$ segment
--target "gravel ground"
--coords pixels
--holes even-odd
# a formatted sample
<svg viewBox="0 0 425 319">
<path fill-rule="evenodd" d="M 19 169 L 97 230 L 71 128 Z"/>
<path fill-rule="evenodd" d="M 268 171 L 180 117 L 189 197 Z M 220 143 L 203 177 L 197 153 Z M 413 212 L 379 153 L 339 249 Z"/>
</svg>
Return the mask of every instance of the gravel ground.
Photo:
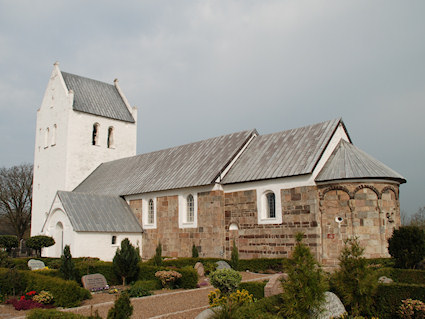
<svg viewBox="0 0 425 319">
<path fill-rule="evenodd" d="M 208 295 L 210 291 L 214 289 L 211 285 L 206 287 L 189 290 L 164 290 L 156 291 L 155 295 L 139 298 L 132 298 L 131 300 L 134 310 L 132 318 L 171 319 L 187 319 L 194 318 L 202 311 L 208 307 Z M 105 293 L 100 294 L 94 294 L 92 299 L 85 301 L 81 307 L 65 309 L 63 311 L 71 312 L 88 316 L 98 310 L 99 314 L 102 318 L 106 318 L 108 310 L 113 306 L 116 296 Z M 0 319 L 10 319 L 25 318 L 26 311 L 15 311 L 11 305 L 0 305 Z M 250 281 L 255 280 L 268 279 L 271 275 L 257 274 L 246 272 L 241 272 L 243 281 Z"/>
</svg>

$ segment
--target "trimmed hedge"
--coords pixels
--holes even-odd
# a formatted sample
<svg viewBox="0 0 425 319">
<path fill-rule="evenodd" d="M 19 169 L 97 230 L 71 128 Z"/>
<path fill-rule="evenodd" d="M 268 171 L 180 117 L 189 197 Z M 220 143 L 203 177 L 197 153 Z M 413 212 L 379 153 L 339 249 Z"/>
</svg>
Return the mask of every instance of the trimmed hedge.
<svg viewBox="0 0 425 319">
<path fill-rule="evenodd" d="M 267 282 L 268 281 L 265 281 L 261 282 L 244 282 L 240 283 L 239 288 L 239 290 L 243 289 L 247 290 L 250 294 L 252 294 L 255 299 L 259 300 L 264 298 L 264 287 L 266 286 Z"/>
<path fill-rule="evenodd" d="M 394 280 L 394 282 L 401 283 L 421 285 L 425 285 L 425 271 L 423 270 L 406 269 L 392 268 L 385 268 L 378 270 L 379 276 L 386 276 Z"/>
<path fill-rule="evenodd" d="M 146 280 L 148 281 L 138 280 L 140 281 L 136 281 L 132 286 L 133 287 L 140 287 L 145 289 L 149 291 L 159 290 L 162 289 L 162 286 L 160 281 L 158 280 Z"/>
<path fill-rule="evenodd" d="M 55 304 L 56 306 L 65 307 L 72 307 L 80 305 L 82 300 L 91 298 L 91 295 L 89 291 L 80 287 L 75 281 L 69 281 L 44 275 L 35 271 L 12 271 L 8 269 L 0 269 L 0 284 L 2 288 L 2 292 L 12 296 L 12 294 L 19 295 L 23 295 L 27 291 L 35 290 L 35 291 L 39 292 L 43 290 L 49 291 L 54 296 Z"/>
<path fill-rule="evenodd" d="M 400 305 L 402 300 L 409 299 L 425 300 L 425 285 L 417 285 L 398 283 L 393 284 L 385 284 L 379 285 L 375 298 L 375 304 L 377 316 L 378 314 L 380 319 L 392 318 L 399 318 L 397 314 Z"/>
<path fill-rule="evenodd" d="M 194 267 L 197 262 L 201 262 L 204 266 L 207 262 L 214 263 L 218 261 L 224 259 L 214 258 L 198 258 L 186 257 L 182 257 L 182 258 L 166 260 L 162 262 L 162 266 L 168 267 L 172 267 L 181 268 L 188 266 Z M 146 262 L 151 264 L 151 261 Z"/>
<path fill-rule="evenodd" d="M 44 310 L 46 309 L 35 309 L 30 311 L 26 318 L 29 319 L 80 319 L 89 318 L 84 316 L 76 314 L 66 312 L 62 312 L 54 309 Z"/>
<path fill-rule="evenodd" d="M 176 281 L 176 286 L 180 288 L 189 289 L 197 288 L 196 287 L 198 280 L 198 274 L 196 270 L 192 267 L 190 266 L 175 270 L 178 272 L 183 276 Z"/>
<path fill-rule="evenodd" d="M 281 272 L 284 270 L 283 261 L 286 259 L 282 258 L 260 258 L 256 259 L 240 259 L 237 270 L 242 271 L 248 270 L 252 272 L 265 272 L 269 270 L 276 272 Z"/>
</svg>

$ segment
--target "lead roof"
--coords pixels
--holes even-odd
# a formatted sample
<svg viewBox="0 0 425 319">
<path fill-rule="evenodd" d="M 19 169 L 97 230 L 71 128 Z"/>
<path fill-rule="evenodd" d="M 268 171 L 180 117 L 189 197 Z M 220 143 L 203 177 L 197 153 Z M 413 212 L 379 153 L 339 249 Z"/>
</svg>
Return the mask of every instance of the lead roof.
<svg viewBox="0 0 425 319">
<path fill-rule="evenodd" d="M 134 123 L 135 121 L 132 115 L 128 109 L 120 94 L 115 86 L 110 84 L 72 74 L 64 72 L 61 72 L 63 78 L 65 82 L 67 89 L 74 91 L 74 96 L 73 109 L 77 111 L 88 113 L 100 116 L 119 120 Z"/>
<path fill-rule="evenodd" d="M 88 232 L 110 232 L 141 233 L 142 229 L 139 223 L 124 199 L 117 196 L 112 196 L 72 192 L 58 191 L 58 195 L 65 210 L 75 231 Z"/>
<path fill-rule="evenodd" d="M 318 175 L 315 180 L 317 182 L 322 182 L 335 180 L 354 179 L 363 179 L 367 178 L 396 180 L 401 183 L 405 183 L 406 181 L 402 176 L 381 162 L 344 140 L 341 140 Z"/>
</svg>

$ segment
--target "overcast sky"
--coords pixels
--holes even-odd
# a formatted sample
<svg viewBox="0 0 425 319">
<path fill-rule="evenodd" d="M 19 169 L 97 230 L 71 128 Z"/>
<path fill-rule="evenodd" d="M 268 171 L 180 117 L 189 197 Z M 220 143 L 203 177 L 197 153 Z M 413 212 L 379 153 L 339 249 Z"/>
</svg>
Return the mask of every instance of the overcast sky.
<svg viewBox="0 0 425 319">
<path fill-rule="evenodd" d="M 36 117 L 54 62 L 59 61 L 61 70 L 110 83 L 117 77 L 131 105 L 138 107 L 138 154 L 256 127 L 261 135 L 341 117 L 345 123 L 354 144 L 400 173 L 408 180 L 401 188 L 401 210 L 411 214 L 425 203 L 425 1 L 372 1 L 368 0 L 336 1 L 259 1 L 77 1 L 0 0 L 0 168 L 33 161 Z"/>
</svg>

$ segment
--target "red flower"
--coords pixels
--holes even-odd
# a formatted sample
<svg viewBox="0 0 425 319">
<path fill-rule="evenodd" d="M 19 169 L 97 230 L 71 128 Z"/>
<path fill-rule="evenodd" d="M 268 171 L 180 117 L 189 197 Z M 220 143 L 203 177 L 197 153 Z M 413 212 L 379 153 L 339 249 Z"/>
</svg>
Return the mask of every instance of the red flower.
<svg viewBox="0 0 425 319">
<path fill-rule="evenodd" d="M 20 300 L 24 300 L 25 298 L 25 296 L 22 296 L 21 295 Z"/>
</svg>

